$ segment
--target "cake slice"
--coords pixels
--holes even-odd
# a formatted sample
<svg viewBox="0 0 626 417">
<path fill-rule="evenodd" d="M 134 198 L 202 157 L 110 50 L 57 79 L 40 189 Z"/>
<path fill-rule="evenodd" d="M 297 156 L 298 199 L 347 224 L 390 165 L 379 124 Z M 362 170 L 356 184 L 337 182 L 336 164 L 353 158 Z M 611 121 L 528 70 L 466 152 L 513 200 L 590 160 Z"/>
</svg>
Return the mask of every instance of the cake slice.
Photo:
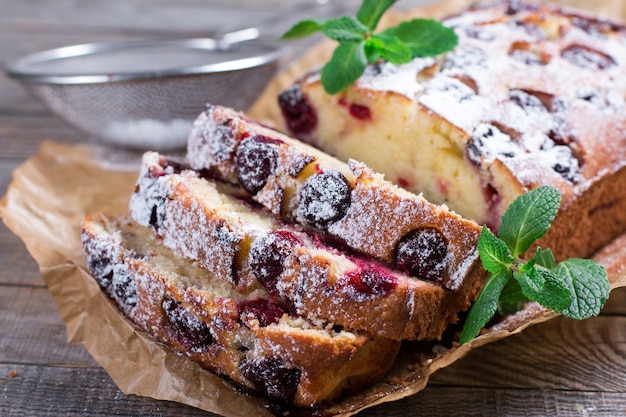
<svg viewBox="0 0 626 417">
<path fill-rule="evenodd" d="M 162 343 L 186 355 L 207 369 L 231 380 L 249 393 L 264 395 L 271 399 L 302 407 L 311 407 L 320 402 L 373 383 L 392 366 L 401 343 L 338 328 L 330 323 L 309 320 L 287 313 L 261 290 L 248 294 L 239 293 L 235 286 L 223 280 L 215 279 L 212 274 L 175 255 L 169 249 L 153 240 L 151 229 L 140 226 L 128 218 L 87 217 L 82 225 L 82 239 L 89 269 L 102 289 L 125 315 L 141 329 Z"/>
<path fill-rule="evenodd" d="M 401 271 L 418 278 L 430 280 L 474 300 L 484 281 L 484 272 L 481 268 L 476 246 L 481 229 L 475 222 L 465 219 L 442 206 L 432 204 L 420 195 L 410 193 L 390 183 L 363 164 L 354 160 L 344 163 L 308 145 L 262 125 L 234 110 L 209 104 L 206 109 L 195 121 L 189 137 L 187 158 L 192 168 L 210 176 L 239 185 L 253 199 L 284 220 L 297 223 L 308 229 L 314 230 L 353 250 L 384 262 Z"/>
<path fill-rule="evenodd" d="M 626 26 L 570 9 L 515 1 L 501 1 L 475 6 L 442 22 L 454 29 L 460 39 L 458 45 L 451 53 L 435 58 L 419 58 L 402 66 L 381 62 L 367 66 L 364 74 L 351 87 L 336 95 L 328 95 L 321 86 L 319 69 L 304 75 L 278 98 L 284 120 L 278 123 L 294 136 L 342 160 L 356 159 L 364 162 L 393 182 L 411 191 L 422 192 L 429 201 L 446 205 L 463 216 L 497 230 L 501 216 L 516 197 L 541 185 L 553 185 L 563 194 L 562 208 L 548 233 L 538 244 L 551 248 L 560 259 L 589 256 L 626 230 Z"/>
<path fill-rule="evenodd" d="M 213 273 L 215 277 L 237 287 L 240 293 L 249 294 L 259 290 L 266 292 L 274 302 L 286 310 L 313 320 L 320 320 L 396 340 L 438 340 L 450 323 L 456 322 L 458 313 L 468 308 L 471 300 L 461 294 L 455 293 L 431 282 L 408 276 L 374 260 L 335 248 L 318 235 L 307 233 L 298 227 L 281 222 L 270 213 L 237 197 L 235 191 L 213 180 L 202 178 L 198 172 L 185 168 L 180 161 L 148 151 L 144 156 L 141 174 L 131 199 L 130 213 L 139 224 L 152 227 L 158 239 L 178 255 L 191 260 Z"/>
</svg>

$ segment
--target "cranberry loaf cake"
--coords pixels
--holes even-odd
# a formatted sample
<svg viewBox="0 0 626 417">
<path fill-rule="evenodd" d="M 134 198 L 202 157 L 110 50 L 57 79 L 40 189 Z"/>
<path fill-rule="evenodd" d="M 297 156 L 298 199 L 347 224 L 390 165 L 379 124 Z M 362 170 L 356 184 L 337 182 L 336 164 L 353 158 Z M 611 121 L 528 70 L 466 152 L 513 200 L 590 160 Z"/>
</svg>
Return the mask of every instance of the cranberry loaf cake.
<svg viewBox="0 0 626 417">
<path fill-rule="evenodd" d="M 308 407 L 378 380 L 392 364 L 399 350 L 400 343 L 345 330 L 331 324 L 308 320 L 287 313 L 261 290 L 242 295 L 231 283 L 214 278 L 211 273 L 175 255 L 153 239 L 151 230 L 137 224 L 127 217 L 113 219 L 99 217 L 85 219 L 82 225 L 82 238 L 90 271 L 95 279 L 125 315 L 140 328 L 162 343 L 186 355 L 214 373 L 227 377 L 248 392 L 302 407 Z"/>
<path fill-rule="evenodd" d="M 319 69 L 304 75 L 278 97 L 285 130 L 291 134 L 343 160 L 354 158 L 367 164 L 393 182 L 411 191 L 423 192 L 430 201 L 446 205 L 463 216 L 497 229 L 502 213 L 517 196 L 541 185 L 554 185 L 563 195 L 561 212 L 540 244 L 551 247 L 560 258 L 588 256 L 626 230 L 626 26 L 570 9 L 512 1 L 475 6 L 442 22 L 456 31 L 460 43 L 451 53 L 435 58 L 419 58 L 400 66 L 384 62 L 369 65 L 362 76 L 349 88 L 335 95 L 328 95 L 321 86 Z"/>
<path fill-rule="evenodd" d="M 222 188 L 218 182 L 200 177 L 199 173 L 185 168 L 180 161 L 148 151 L 144 155 L 141 173 L 131 199 L 130 214 L 140 225 L 152 227 L 157 239 L 179 256 L 187 258 L 213 273 L 214 277 L 237 287 L 240 293 L 249 294 L 260 289 L 269 294 L 272 301 L 295 314 L 396 340 L 439 340 L 450 323 L 456 322 L 458 313 L 470 307 L 467 298 L 428 281 L 418 279 L 390 269 L 382 263 L 341 251 L 325 243 L 319 235 L 306 233 L 300 228 L 280 222 L 269 212 L 253 206 Z"/>
<path fill-rule="evenodd" d="M 485 275 L 480 265 L 476 246 L 481 229 L 475 222 L 465 219 L 443 206 L 432 204 L 420 195 L 413 194 L 392 184 L 363 164 L 354 160 L 344 163 L 316 149 L 277 131 L 264 126 L 233 110 L 215 105 L 208 105 L 206 109 L 195 121 L 189 137 L 187 158 L 192 168 L 209 176 L 238 185 L 253 199 L 287 222 L 295 222 L 357 252 L 377 259 L 400 271 L 421 279 L 428 279 L 462 295 L 472 302 L 483 284 Z"/>
</svg>

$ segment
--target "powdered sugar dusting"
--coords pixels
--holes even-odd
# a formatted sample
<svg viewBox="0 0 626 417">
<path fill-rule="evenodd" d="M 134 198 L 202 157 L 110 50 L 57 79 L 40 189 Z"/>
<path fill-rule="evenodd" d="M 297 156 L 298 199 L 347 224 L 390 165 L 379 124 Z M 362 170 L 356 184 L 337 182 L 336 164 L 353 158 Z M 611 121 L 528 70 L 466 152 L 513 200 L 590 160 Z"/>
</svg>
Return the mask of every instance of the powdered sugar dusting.
<svg viewBox="0 0 626 417">
<path fill-rule="evenodd" d="M 424 89 L 417 81 L 417 74 L 421 71 L 435 64 L 436 61 L 432 58 L 423 58 L 425 59 L 415 60 L 407 64 L 399 66 L 386 62 L 367 67 L 366 70 L 357 83 L 358 87 L 382 91 L 390 91 L 407 96 L 412 99 Z"/>
<path fill-rule="evenodd" d="M 454 50 L 437 58 L 419 58 L 407 64 L 395 65 L 387 63 L 370 65 L 358 83 L 358 87 L 369 90 L 398 92 L 414 99 L 415 103 L 464 133 L 466 140 L 483 136 L 481 130 L 487 125 L 496 126 L 502 135 L 494 135 L 480 145 L 481 157 L 473 156 L 489 165 L 495 157 L 510 166 L 513 158 L 517 167 L 527 161 L 544 173 L 542 177 L 568 194 L 587 179 L 596 177 L 602 167 L 584 163 L 598 158 L 608 165 L 619 164 L 626 156 L 623 145 L 626 135 L 623 129 L 597 133 L 598 126 L 614 126 L 622 124 L 626 108 L 626 78 L 623 71 L 626 66 L 626 30 L 618 24 L 610 24 L 580 13 L 564 14 L 549 6 L 518 7 L 505 2 L 488 6 L 477 6 L 464 13 L 446 20 L 444 24 L 455 29 L 460 42 Z M 593 106 L 582 121 L 580 106 Z M 597 144 L 600 137 L 616 138 L 601 145 Z M 519 176 L 523 186 L 529 186 L 524 176 Z M 506 140 L 500 140 L 503 134 L 510 137 Z"/>
<path fill-rule="evenodd" d="M 134 307 L 130 310 L 111 288 L 104 289 L 132 321 L 149 334 L 212 371 L 226 376 L 246 389 L 257 383 L 262 375 L 250 374 L 242 364 L 257 363 L 263 370 L 263 374 L 281 376 L 284 364 L 287 375 L 305 375 L 301 378 L 288 378 L 289 384 L 283 387 L 282 380 L 271 380 L 270 398 L 279 398 L 284 401 L 293 401 L 296 390 L 309 398 L 309 402 L 295 404 L 308 407 L 323 399 L 318 396 L 319 391 L 328 389 L 326 374 L 355 377 L 374 363 L 384 371 L 391 365 L 397 346 L 386 341 L 379 342 L 366 336 L 344 330 L 335 332 L 333 324 L 284 314 L 277 324 L 263 325 L 248 314 L 240 320 L 239 306 L 260 300 L 263 306 L 263 294 L 257 291 L 248 298 L 237 293 L 234 286 L 213 285 L 211 274 L 174 255 L 150 237 L 150 231 L 122 218 L 113 221 L 105 220 L 86 223 L 83 235 L 86 254 L 101 256 L 101 260 L 109 262 L 118 279 L 128 276 L 137 290 L 133 299 Z M 360 350 L 382 352 L 389 358 L 387 363 L 372 362 L 368 355 L 359 355 Z M 323 355 L 324 369 L 320 369 L 320 362 L 312 359 L 316 355 Z M 321 375 L 320 379 L 308 379 L 308 375 Z"/>
<path fill-rule="evenodd" d="M 215 106 L 208 105 L 207 109 L 194 121 L 192 128 L 190 132 L 188 141 L 187 158 L 192 168 L 199 169 L 214 165 L 222 166 L 224 162 L 230 160 L 234 154 L 239 139 L 237 135 L 237 130 L 233 120 L 216 110 Z M 223 177 L 227 179 L 235 179 L 235 173 L 231 165 L 223 165 Z"/>
<path fill-rule="evenodd" d="M 357 251 L 393 265 L 397 244 L 405 234 L 416 228 L 434 226 L 441 230 L 449 244 L 450 253 L 445 256 L 445 266 L 436 267 L 445 270 L 444 286 L 458 290 L 468 276 L 470 268 L 456 269 L 466 257 L 476 261 L 476 242 L 479 232 L 478 225 L 470 221 L 466 221 L 443 206 L 432 205 L 423 198 L 399 189 L 375 174 L 364 165 L 351 160 L 349 167 L 337 160 L 270 129 L 245 121 L 236 123 L 244 142 L 256 137 L 263 137 L 265 142 L 278 148 L 278 158 L 272 158 L 273 163 L 264 187 L 252 197 L 276 215 L 325 232 Z M 217 164 L 209 154 L 203 159 L 201 153 L 193 156 L 201 167 L 217 171 L 220 176 L 239 162 L 235 157 Z M 473 90 L 451 76 L 445 82 L 453 86 L 450 94 L 474 96 Z M 211 112 L 207 112 L 203 117 L 212 117 L 219 121 L 225 118 L 236 120 L 239 116 L 234 112 L 215 106 Z M 311 164 L 315 164 L 315 171 L 311 170 Z M 205 137 L 216 141 L 220 138 Z M 201 138 L 191 138 L 197 142 Z"/>
<path fill-rule="evenodd" d="M 444 285 L 453 290 L 458 290 L 468 276 L 471 265 L 477 258 L 476 244 L 479 234 L 479 226 L 468 221 L 463 225 L 464 220 L 442 207 L 433 205 L 420 197 L 404 193 L 402 197 L 397 194 L 391 184 L 383 181 L 374 182 L 370 179 L 366 182 L 358 182 L 352 193 L 352 203 L 345 217 L 329 227 L 329 233 L 342 239 L 350 246 L 390 263 L 394 262 L 394 256 L 398 244 L 405 234 L 414 229 L 428 225 L 436 227 L 445 235 L 449 246 L 445 261 L 445 270 Z M 423 252 L 417 256 L 426 256 Z"/>
</svg>

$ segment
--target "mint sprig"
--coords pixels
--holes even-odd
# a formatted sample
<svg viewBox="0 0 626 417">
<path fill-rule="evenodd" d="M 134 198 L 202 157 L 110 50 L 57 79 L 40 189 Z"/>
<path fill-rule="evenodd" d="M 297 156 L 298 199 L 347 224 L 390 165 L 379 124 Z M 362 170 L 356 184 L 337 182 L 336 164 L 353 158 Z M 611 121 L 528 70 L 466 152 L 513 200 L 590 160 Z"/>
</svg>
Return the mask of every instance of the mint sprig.
<svg viewBox="0 0 626 417">
<path fill-rule="evenodd" d="M 349 87 L 362 75 L 368 63 L 373 63 L 383 60 L 397 65 L 406 63 L 417 57 L 435 56 L 451 50 L 457 45 L 458 39 L 454 31 L 431 19 L 414 19 L 377 33 L 373 33 L 383 15 L 397 0 L 364 0 L 355 16 L 345 16 L 323 20 L 310 19 L 298 22 L 283 35 L 281 39 L 296 39 L 312 35 L 320 31 L 329 38 L 339 42 L 329 62 L 324 65 L 321 76 L 322 86 L 328 94 L 335 94 Z"/>
<path fill-rule="evenodd" d="M 548 230 L 560 207 L 561 197 L 559 191 L 552 187 L 543 186 L 522 195 L 515 200 L 502 217 L 502 221 L 497 237 L 485 225 L 478 240 L 478 250 L 483 266 L 490 274 L 481 292 L 470 309 L 460 336 L 460 344 L 465 343 L 477 336 L 482 328 L 488 323 L 498 310 L 504 314 L 515 311 L 525 302 L 534 301 L 567 317 L 581 320 L 597 315 L 608 299 L 610 287 L 606 271 L 602 266 L 593 260 L 572 258 L 557 263 L 551 251 L 538 246 L 531 258 L 526 260 L 521 258 L 538 238 L 543 237 Z"/>
</svg>

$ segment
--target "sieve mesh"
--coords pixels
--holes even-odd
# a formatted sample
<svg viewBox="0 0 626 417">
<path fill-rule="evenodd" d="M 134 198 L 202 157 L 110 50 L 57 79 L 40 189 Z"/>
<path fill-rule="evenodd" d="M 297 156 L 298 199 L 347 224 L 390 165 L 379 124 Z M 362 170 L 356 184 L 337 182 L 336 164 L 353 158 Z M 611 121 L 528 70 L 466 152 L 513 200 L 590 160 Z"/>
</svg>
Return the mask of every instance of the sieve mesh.
<svg viewBox="0 0 626 417">
<path fill-rule="evenodd" d="M 211 38 L 170 41 L 119 42 L 77 45 L 41 52 L 21 59 L 9 68 L 9 75 L 19 80 L 54 113 L 95 138 L 127 147 L 158 150 L 179 149 L 185 146 L 191 124 L 209 102 L 246 111 L 258 97 L 271 77 L 276 73 L 282 53 L 268 44 L 250 43 L 225 46 Z M 242 34 L 249 37 L 247 29 Z"/>
</svg>

